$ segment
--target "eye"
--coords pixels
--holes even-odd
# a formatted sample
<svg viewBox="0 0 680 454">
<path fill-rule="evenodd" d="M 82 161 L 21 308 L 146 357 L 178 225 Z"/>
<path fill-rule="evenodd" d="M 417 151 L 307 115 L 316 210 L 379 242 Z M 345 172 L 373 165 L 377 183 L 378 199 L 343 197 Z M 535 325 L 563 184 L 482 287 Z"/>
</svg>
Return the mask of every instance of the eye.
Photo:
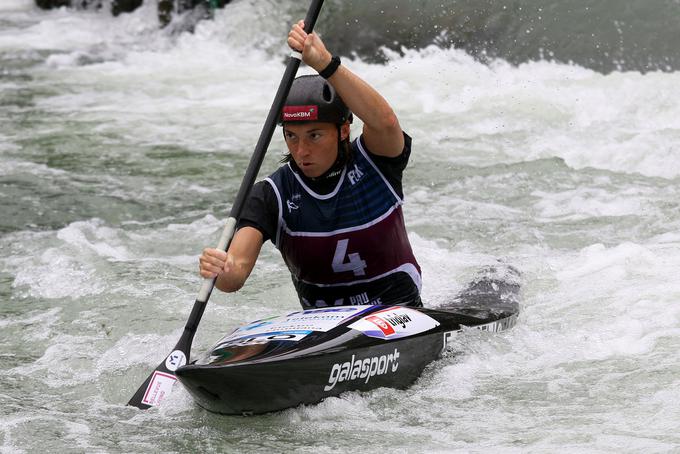
<svg viewBox="0 0 680 454">
<path fill-rule="evenodd" d="M 289 131 L 284 131 L 284 136 L 286 140 L 292 140 L 296 137 L 295 134 Z"/>
</svg>

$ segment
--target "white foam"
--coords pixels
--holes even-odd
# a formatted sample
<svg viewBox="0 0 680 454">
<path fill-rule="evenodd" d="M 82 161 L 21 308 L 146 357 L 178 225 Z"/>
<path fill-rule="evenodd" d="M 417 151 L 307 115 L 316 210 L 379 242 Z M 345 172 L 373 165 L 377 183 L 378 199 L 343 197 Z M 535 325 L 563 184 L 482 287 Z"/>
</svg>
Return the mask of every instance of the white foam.
<svg viewBox="0 0 680 454">
<path fill-rule="evenodd" d="M 558 286 L 545 300 L 528 308 L 526 324 L 540 329 L 532 334 L 526 333 L 521 348 L 539 355 L 535 360 L 536 368 L 544 368 L 549 364 L 555 365 L 573 361 L 598 361 L 625 356 L 638 356 L 652 353 L 659 348 L 659 341 L 664 338 L 677 338 L 680 333 L 676 327 L 680 314 L 680 308 L 673 304 L 680 296 L 680 284 L 675 284 L 675 276 L 680 270 L 674 259 L 677 249 L 671 250 L 654 246 L 646 247 L 632 243 L 625 243 L 611 248 L 598 244 L 587 247 L 572 257 L 551 258 L 551 263 Z M 540 353 L 536 352 L 542 345 L 549 347 Z"/>
<path fill-rule="evenodd" d="M 16 274 L 13 285 L 17 287 L 28 286 L 30 296 L 42 298 L 78 298 L 89 295 L 95 295 L 101 293 L 104 287 L 96 273 L 95 269 L 90 266 L 85 266 L 64 255 L 55 249 L 48 249 L 39 256 L 38 263 L 26 263 Z"/>
<path fill-rule="evenodd" d="M 612 249 L 607 249 L 603 244 L 595 244 L 587 247 L 581 250 L 575 266 L 562 269 L 556 273 L 556 277 L 561 280 L 566 280 L 589 279 L 594 273 L 601 272 L 613 272 L 618 274 L 626 270 L 617 271 L 616 267 L 621 266 L 637 273 L 643 273 L 656 265 L 657 261 L 656 257 L 649 249 L 633 243 L 624 243 Z"/>
<path fill-rule="evenodd" d="M 368 400 L 364 398 L 357 393 L 345 393 L 338 397 L 329 398 L 316 405 L 303 405 L 299 407 L 285 410 L 280 414 L 280 418 L 285 420 L 287 424 L 303 425 L 311 423 L 321 423 L 331 425 L 346 421 L 361 421 L 364 423 L 378 423 L 377 415 L 371 409 L 368 404 Z"/>
<path fill-rule="evenodd" d="M 353 393 L 265 418 L 282 432 L 303 422 L 304 434 L 359 433 L 373 441 L 377 437 L 426 441 L 416 449 L 478 450 L 479 440 L 492 449 L 578 452 L 585 445 L 563 440 L 590 436 L 591 448 L 617 452 L 635 437 L 611 435 L 615 430 L 635 424 L 630 414 L 653 421 L 661 440 L 669 440 L 678 417 L 676 371 L 680 289 L 680 238 L 672 213 L 675 197 L 672 182 L 627 175 L 636 173 L 669 179 L 680 176 L 678 153 L 680 118 L 677 97 L 678 73 L 599 73 L 568 65 L 537 61 L 516 67 L 499 61 L 485 66 L 459 50 L 431 48 L 390 55 L 386 66 L 343 57 L 343 62 L 376 86 L 393 104 L 405 129 L 414 137 L 414 152 L 406 175 L 409 237 L 424 274 L 423 299 L 433 303 L 454 295 L 482 267 L 504 255 L 524 273 L 525 298 L 519 323 L 511 332 L 495 334 L 467 332 L 456 340 L 464 354 L 447 356 L 410 389 Z M 173 37 L 155 30 L 152 1 L 136 12 L 115 19 L 105 14 L 65 10 L 31 13 L 32 26 L 0 31 L 0 49 L 34 59 L 46 57 L 45 64 L 30 72 L 36 109 L 53 119 L 68 118 L 70 125 L 48 124 L 38 133 L 75 133 L 85 124 L 105 143 L 130 145 L 117 156 L 134 161 L 147 145 L 172 145 L 196 152 L 235 153 L 247 158 L 282 73 L 286 25 L 272 13 L 248 27 L 240 25 L 257 8 L 271 8 L 273 2 L 243 1 L 217 12 L 217 20 L 200 24 L 196 33 Z M 126 222 L 121 227 L 100 219 L 83 219 L 56 231 L 12 233 L 2 236 L 2 272 L 14 277 L 12 304 L 25 305 L 27 312 L 0 320 L 0 329 L 20 332 L 16 340 L 37 350 L 41 358 L 2 373 L 48 386 L 56 393 L 69 386 L 126 386 L 131 369 L 155 367 L 179 336 L 147 325 L 188 311 L 197 284 L 196 259 L 201 248 L 218 237 L 224 220 L 194 212 Z M 295 295 L 277 251 L 266 246 L 247 287 L 237 295 L 214 294 L 194 352 L 241 323 L 296 308 Z M 151 204 L 176 193 L 208 194 L 214 190 L 199 179 L 185 179 L 158 192 L 156 178 L 130 190 L 127 180 L 97 175 L 77 183 L 107 186 L 113 195 Z M 200 415 L 185 391 L 178 391 L 157 410 L 135 414 L 132 422 L 147 424 L 188 412 Z M 44 165 L 6 160 L 0 166 L 2 176 L 25 175 L 66 183 L 74 174 Z M 95 410 L 120 423 L 124 397 L 111 406 L 101 392 L 85 397 Z M 615 229 L 620 219 L 637 219 L 627 243 L 612 238 L 598 225 L 609 217 Z M 99 437 L 96 422 L 77 420 L 66 429 L 70 441 Z M 585 232 L 576 251 L 571 240 L 556 247 L 551 228 L 568 236 L 572 224 Z M 532 185 L 543 177 L 527 172 L 548 162 L 547 174 L 565 178 L 557 187 Z M 15 154 L 21 133 L 4 131 L 0 148 Z M 636 451 L 667 447 L 641 430 Z M 126 445 L 134 450 L 154 449 L 143 433 Z M 431 182 L 428 163 L 441 172 L 441 181 Z M 3 450 L 18 445 L 6 429 Z M 276 133 L 270 155 L 284 145 Z M 587 413 L 585 423 L 574 422 L 573 413 Z M 503 228 L 512 229 L 513 240 L 504 243 Z M 112 330 L 109 337 L 99 333 L 104 320 Z M 447 165 L 462 178 L 450 182 Z M 618 411 L 622 395 L 630 413 Z M 28 3 L 10 0 L 10 5 L 28 9 Z M 51 309 L 31 310 L 30 304 L 47 305 Z M 236 160 L 216 164 L 232 170 Z M 144 311 L 146 317 L 136 320 L 131 311 Z"/>
<path fill-rule="evenodd" d="M 33 0 L 3 0 L 0 4 L 0 11 L 5 11 L 9 12 L 14 11 L 23 11 L 31 9 L 35 7 Z"/>
<path fill-rule="evenodd" d="M 22 161 L 11 159 L 3 159 L 0 163 L 0 176 L 6 176 L 20 174 L 26 174 L 30 175 L 34 178 L 49 178 L 54 179 L 69 175 L 68 173 L 60 169 L 51 168 L 44 164 L 40 164 L 32 162 Z M 0 136 L 0 140 L 2 140 L 3 136 Z"/>
<path fill-rule="evenodd" d="M 23 316 L 15 317 L 10 317 L 0 320 L 0 328 L 6 329 L 11 328 L 21 327 L 21 332 L 27 339 L 34 340 L 45 340 L 52 334 L 53 328 L 61 319 L 60 314 L 63 308 L 55 307 L 42 312 L 31 312 Z"/>
<path fill-rule="evenodd" d="M 17 287 L 28 286 L 30 295 L 43 298 L 76 298 L 101 293 L 105 286 L 93 263 L 84 263 L 79 252 L 69 246 L 75 245 L 77 250 L 85 246 L 106 256 L 111 252 L 111 248 L 103 243 L 90 243 L 81 235 L 72 232 L 80 232 L 79 227 L 76 225 L 67 227 L 62 230 L 61 238 L 66 244 L 56 247 L 46 248 L 31 260 L 17 259 L 18 267 L 13 285 Z M 84 226 L 90 227 L 90 223 L 75 223 Z"/>
<path fill-rule="evenodd" d="M 87 441 L 92 433 L 92 430 L 89 426 L 89 421 L 63 421 L 67 433 L 65 434 L 64 439 L 70 441 L 74 445 L 82 449 L 90 448 L 89 450 L 93 449 Z"/>
<path fill-rule="evenodd" d="M 217 238 L 218 222 L 213 216 L 207 221 L 197 221 L 181 228 L 171 226 L 165 231 L 152 228 L 133 231 L 110 227 L 100 219 L 74 222 L 54 233 L 17 235 L 22 238 L 19 248 L 25 254 L 6 259 L 7 267 L 15 275 L 13 284 L 15 288 L 26 289 L 27 294 L 39 298 L 59 299 L 63 298 L 76 299 L 88 296 L 101 295 L 113 291 L 132 296 L 149 296 L 153 291 L 163 294 L 171 293 L 183 298 L 184 294 L 156 273 L 175 267 L 187 269 L 194 273 L 201 244 L 212 235 Z M 138 282 L 133 281 L 122 287 L 120 283 L 120 269 L 116 263 L 124 263 L 126 268 L 138 270 L 139 276 Z M 183 254 L 187 249 L 187 243 L 192 237 L 196 243 L 196 254 Z M 145 279 L 145 275 L 150 275 L 150 279 Z"/>
<path fill-rule="evenodd" d="M 346 58 L 344 63 L 378 88 L 394 106 L 405 129 L 417 138 L 416 145 L 427 156 L 463 164 L 484 165 L 490 161 L 507 163 L 558 157 L 575 169 L 587 167 L 670 178 L 680 175 L 680 103 L 672 102 L 680 73 L 615 73 L 604 75 L 576 66 L 543 61 L 527 63 L 516 67 L 500 61 L 485 66 L 460 50 L 431 47 L 420 50 L 405 50 L 403 56 L 389 51 L 386 67 Z M 56 12 L 40 24 L 0 38 L 0 47 L 16 45 L 60 50 L 48 57 L 47 64 L 55 70 L 44 74 L 48 80 L 80 87 L 70 93 L 37 100 L 40 106 L 53 112 L 69 112 L 77 118 L 99 121 L 104 132 L 125 130 L 129 139 L 141 144 L 177 144 L 192 147 L 199 142 L 203 149 L 235 148 L 256 136 L 283 70 L 284 41 L 275 33 L 282 25 L 269 29 L 263 24 L 256 24 L 261 40 L 253 46 L 251 29 L 247 32 L 234 21 L 252 16 L 255 6 L 245 1 L 218 12 L 216 20 L 201 23 L 195 34 L 182 34 L 175 41 L 144 22 L 153 16 L 153 8 L 145 5 L 141 10 L 115 19 L 102 14 Z M 274 145 L 281 145 L 277 134 Z"/>
<path fill-rule="evenodd" d="M 91 362 L 97 354 L 93 347 L 100 339 L 90 336 L 76 336 L 60 334 L 51 339 L 50 344 L 41 357 L 31 364 L 18 366 L 8 371 L 11 375 L 30 376 L 41 381 L 51 388 L 56 388 L 81 384 L 93 381 L 99 376 L 99 372 L 91 367 Z"/>
<path fill-rule="evenodd" d="M 207 234 L 214 234 L 221 227 L 223 227 L 223 221 L 221 221 L 212 215 L 207 215 L 202 218 L 196 220 L 188 224 L 176 224 L 172 223 L 167 226 L 167 229 L 172 232 L 179 232 L 185 234 L 192 234 L 197 232 L 197 236 L 204 236 Z"/>
<path fill-rule="evenodd" d="M 111 245 L 121 242 L 119 235 L 122 231 L 113 229 L 104 225 L 102 221 L 96 219 L 92 221 L 82 222 L 75 222 L 57 232 L 57 238 L 65 243 L 78 249 L 84 249 L 89 250 L 101 257 L 117 260 L 125 260 L 131 256 L 123 245 L 115 246 Z"/>
<path fill-rule="evenodd" d="M 350 64 L 377 85 L 388 99 L 393 101 L 405 127 L 422 141 L 425 137 L 425 149 L 436 151 L 436 156 L 456 162 L 480 165 L 491 160 L 498 162 L 513 162 L 559 156 L 574 168 L 593 167 L 616 171 L 671 178 L 680 175 L 680 125 L 678 103 L 669 102 L 680 77 L 680 73 L 615 73 L 604 75 L 575 66 L 542 61 L 523 64 L 517 67 L 499 61 L 487 66 L 475 61 L 461 51 L 431 48 L 420 51 L 406 51 L 404 57 L 392 55 L 386 69 L 356 62 Z"/>
</svg>

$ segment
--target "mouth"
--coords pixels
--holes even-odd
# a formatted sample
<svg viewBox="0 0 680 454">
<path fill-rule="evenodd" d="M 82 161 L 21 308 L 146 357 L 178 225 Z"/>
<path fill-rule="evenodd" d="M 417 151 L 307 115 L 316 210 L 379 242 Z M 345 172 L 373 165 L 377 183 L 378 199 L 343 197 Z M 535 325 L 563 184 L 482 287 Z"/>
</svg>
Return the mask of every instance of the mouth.
<svg viewBox="0 0 680 454">
<path fill-rule="evenodd" d="M 301 162 L 297 164 L 299 168 L 306 177 L 314 178 L 318 176 L 318 171 L 315 163 L 311 162 Z"/>
</svg>

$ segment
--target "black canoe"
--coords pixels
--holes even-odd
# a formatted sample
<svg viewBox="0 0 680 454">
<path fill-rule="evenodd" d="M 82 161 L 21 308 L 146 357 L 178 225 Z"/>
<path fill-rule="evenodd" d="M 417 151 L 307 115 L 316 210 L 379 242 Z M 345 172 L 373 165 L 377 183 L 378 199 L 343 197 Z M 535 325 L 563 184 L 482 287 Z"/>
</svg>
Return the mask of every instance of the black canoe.
<svg viewBox="0 0 680 454">
<path fill-rule="evenodd" d="M 441 355 L 452 336 L 466 327 L 499 332 L 515 325 L 519 310 L 519 275 L 513 268 L 485 268 L 456 298 L 436 309 L 393 306 L 354 306 L 332 307 L 301 311 L 254 322 L 239 328 L 219 341 L 206 355 L 194 362 L 177 369 L 176 375 L 200 406 L 210 411 L 225 414 L 259 414 L 312 403 L 349 391 L 365 391 L 381 387 L 404 388 L 416 381 L 426 366 Z"/>
</svg>

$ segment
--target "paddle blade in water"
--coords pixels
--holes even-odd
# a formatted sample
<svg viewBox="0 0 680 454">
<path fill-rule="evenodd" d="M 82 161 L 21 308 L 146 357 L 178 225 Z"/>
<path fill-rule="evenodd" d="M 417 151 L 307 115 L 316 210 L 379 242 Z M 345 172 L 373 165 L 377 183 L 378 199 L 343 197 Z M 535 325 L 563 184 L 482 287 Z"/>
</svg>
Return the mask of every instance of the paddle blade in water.
<svg viewBox="0 0 680 454">
<path fill-rule="evenodd" d="M 187 364 L 187 355 L 180 349 L 176 349 L 163 360 L 144 382 L 129 401 L 128 405 L 143 409 L 147 409 L 153 406 L 159 405 L 172 391 L 173 386 L 177 380 L 174 371 L 179 367 Z"/>
</svg>

